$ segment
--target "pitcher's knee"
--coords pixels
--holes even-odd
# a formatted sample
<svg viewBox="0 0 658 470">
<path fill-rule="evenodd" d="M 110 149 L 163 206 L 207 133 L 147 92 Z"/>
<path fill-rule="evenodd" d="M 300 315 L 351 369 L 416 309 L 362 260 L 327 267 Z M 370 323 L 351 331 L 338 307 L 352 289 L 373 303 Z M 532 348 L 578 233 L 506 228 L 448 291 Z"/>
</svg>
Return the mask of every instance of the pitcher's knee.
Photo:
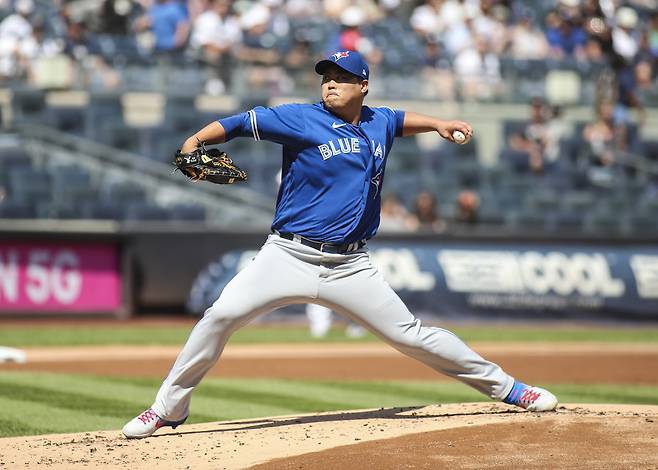
<svg viewBox="0 0 658 470">
<path fill-rule="evenodd" d="M 215 324 L 225 324 L 229 325 L 233 323 L 239 323 L 240 319 L 245 316 L 248 312 L 244 312 L 244 309 L 232 308 L 226 304 L 220 302 L 216 302 L 204 312 L 203 321 Z"/>
<path fill-rule="evenodd" d="M 414 349 L 423 347 L 424 343 L 422 339 L 422 328 L 419 320 L 414 320 L 416 321 L 396 325 L 396 328 L 389 337 L 399 346 L 405 348 L 410 348 Z"/>
</svg>

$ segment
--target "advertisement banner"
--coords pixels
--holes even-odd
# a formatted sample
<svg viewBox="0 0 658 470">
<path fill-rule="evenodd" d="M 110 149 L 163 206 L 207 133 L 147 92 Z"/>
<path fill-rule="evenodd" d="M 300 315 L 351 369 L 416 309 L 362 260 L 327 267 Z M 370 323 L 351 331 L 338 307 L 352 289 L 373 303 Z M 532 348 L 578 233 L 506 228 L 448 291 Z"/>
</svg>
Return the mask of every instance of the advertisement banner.
<svg viewBox="0 0 658 470">
<path fill-rule="evenodd" d="M 411 307 L 450 316 L 474 315 L 479 316 L 494 314 L 535 318 L 585 317 L 600 318 L 606 317 L 658 319 L 658 249 L 654 247 L 550 244 L 486 245 L 456 243 L 437 246 L 401 245 L 372 245 L 373 262 L 380 268 L 391 285 Z M 402 257 L 409 260 L 405 263 L 399 263 Z M 407 279 L 402 283 L 397 282 L 402 278 Z M 404 273 L 399 272 L 406 265 Z"/>
<path fill-rule="evenodd" d="M 483 244 L 462 242 L 444 243 L 370 242 L 369 246 L 372 260 L 392 287 L 414 313 L 436 314 L 445 317 L 492 316 L 536 318 L 638 318 L 658 320 L 658 247 L 551 244 Z M 256 251 L 231 251 L 213 263 L 199 275 L 193 285 L 188 302 L 189 309 L 199 313 L 212 304 L 228 281 L 254 257 Z"/>
<path fill-rule="evenodd" d="M 0 241 L 0 312 L 77 312 L 81 313 L 110 312 L 118 310 L 122 304 L 122 288 L 118 246 L 113 244 L 93 243 L 94 244 L 48 243 L 37 242 L 33 243 Z"/>
</svg>

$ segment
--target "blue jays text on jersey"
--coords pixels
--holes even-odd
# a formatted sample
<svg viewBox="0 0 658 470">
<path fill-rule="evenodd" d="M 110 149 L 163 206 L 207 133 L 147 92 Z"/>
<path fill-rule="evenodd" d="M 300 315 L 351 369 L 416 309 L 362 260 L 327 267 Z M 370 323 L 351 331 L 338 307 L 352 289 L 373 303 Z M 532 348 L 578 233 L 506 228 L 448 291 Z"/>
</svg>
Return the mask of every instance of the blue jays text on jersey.
<svg viewBox="0 0 658 470">
<path fill-rule="evenodd" d="M 375 236 L 379 223 L 381 195 L 386 161 L 395 137 L 402 135 L 404 112 L 383 107 L 379 108 L 362 107 L 360 124 L 354 125 L 342 120 L 326 109 L 323 103 L 310 104 L 289 104 L 271 108 L 257 107 L 247 112 L 219 120 L 226 133 L 226 140 L 241 136 L 250 136 L 257 140 L 268 140 L 281 144 L 283 148 L 282 176 L 272 228 L 281 232 L 291 232 L 313 240 L 336 243 L 350 243 Z"/>
</svg>

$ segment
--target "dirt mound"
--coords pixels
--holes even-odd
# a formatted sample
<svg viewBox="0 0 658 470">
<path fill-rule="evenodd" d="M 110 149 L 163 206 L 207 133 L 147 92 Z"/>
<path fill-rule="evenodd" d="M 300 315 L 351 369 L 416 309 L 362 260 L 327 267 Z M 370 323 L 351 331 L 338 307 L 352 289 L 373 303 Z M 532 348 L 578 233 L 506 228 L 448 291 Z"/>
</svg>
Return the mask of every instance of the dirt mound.
<svg viewBox="0 0 658 470">
<path fill-rule="evenodd" d="M 51 469 L 104 468 L 232 469 L 253 467 L 261 469 L 410 468 L 424 469 L 449 468 L 636 468 L 649 469 L 658 467 L 658 406 L 564 405 L 555 413 L 527 413 L 502 404 L 465 404 L 313 414 L 182 426 L 175 431 L 165 428 L 149 439 L 127 441 L 116 431 L 0 439 L 0 468 L 34 468 L 38 465 Z"/>
</svg>

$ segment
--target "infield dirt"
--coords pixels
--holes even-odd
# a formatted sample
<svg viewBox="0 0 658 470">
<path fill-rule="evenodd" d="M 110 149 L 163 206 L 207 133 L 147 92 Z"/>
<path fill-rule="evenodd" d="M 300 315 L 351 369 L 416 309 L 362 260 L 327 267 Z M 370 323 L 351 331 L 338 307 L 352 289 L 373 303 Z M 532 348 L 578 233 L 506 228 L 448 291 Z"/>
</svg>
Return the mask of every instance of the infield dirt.
<svg viewBox="0 0 658 470">
<path fill-rule="evenodd" d="M 419 408 L 390 409 L 340 412 L 183 426 L 176 430 L 162 429 L 150 438 L 134 441 L 125 440 L 117 431 L 0 439 L 0 468 L 38 468 L 56 469 L 103 468 L 222 469 L 307 469 L 311 470 L 346 469 L 480 469 L 484 468 L 571 469 L 658 469 L 658 406 L 561 405 L 555 413 L 527 413 L 502 404 L 471 403 L 451 405 L 435 405 Z"/>
<path fill-rule="evenodd" d="M 217 365 L 211 369 L 208 376 L 255 378 L 290 378 L 356 380 L 452 380 L 382 343 L 354 344 L 317 344 L 287 345 L 228 345 Z M 487 358 L 501 365 L 510 374 L 531 382 L 589 384 L 604 383 L 658 385 L 658 344 L 604 343 L 473 343 L 472 347 Z M 98 347 L 38 348 L 26 348 L 28 360 L 26 364 L 0 364 L 0 370 L 23 370 L 102 375 L 160 377 L 165 376 L 181 347 L 148 346 L 144 347 L 118 346 L 96 346 Z"/>
</svg>

